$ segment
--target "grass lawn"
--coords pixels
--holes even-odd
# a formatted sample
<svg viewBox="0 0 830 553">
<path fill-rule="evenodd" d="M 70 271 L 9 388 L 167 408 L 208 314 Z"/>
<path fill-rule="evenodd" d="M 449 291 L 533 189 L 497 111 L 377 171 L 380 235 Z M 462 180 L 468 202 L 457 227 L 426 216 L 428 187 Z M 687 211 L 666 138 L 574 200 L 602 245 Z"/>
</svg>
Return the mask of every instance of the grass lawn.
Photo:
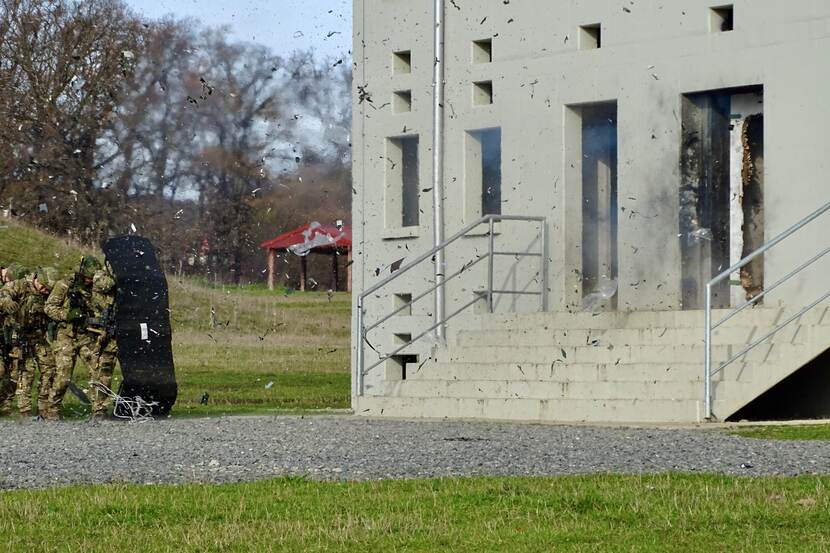
<svg viewBox="0 0 830 553">
<path fill-rule="evenodd" d="M 732 431 L 731 434 L 749 438 L 780 440 L 830 440 L 830 422 L 823 424 L 800 425 L 788 426 L 765 426 L 740 428 Z"/>
<path fill-rule="evenodd" d="M 350 295 L 345 293 L 329 294 L 322 292 L 265 294 L 259 289 L 213 289 L 170 278 L 171 309 L 174 331 L 174 355 L 180 394 L 173 414 L 201 414 L 269 412 L 281 410 L 341 409 L 350 406 Z M 199 404 L 204 392 L 209 394 L 208 405 Z M 215 313 L 216 326 L 211 326 L 211 306 Z"/>
<path fill-rule="evenodd" d="M 123 550 L 163 552 L 370 551 L 535 551 L 830 551 L 830 478 L 736 478 L 696 475 L 627 476 L 603 475 L 553 478 L 452 479 L 353 483 L 319 483 L 296 478 L 237 485 L 129 486 L 76 487 L 41 491 L 17 491 L 0 493 L 0 542 L 7 553 L 66 551 L 107 552 Z"/>
<path fill-rule="evenodd" d="M 173 347 L 179 392 L 178 400 L 173 410 L 174 415 L 248 414 L 348 408 L 350 403 L 349 342 L 350 299 L 348 294 L 339 293 L 329 298 L 327 293 L 264 294 L 205 288 L 185 281 L 170 279 L 171 309 L 174 330 Z M 87 410 L 73 397 L 68 394 L 64 413 L 69 416 L 84 416 Z M 79 383 L 85 382 L 86 369 L 80 364 L 73 379 Z M 216 325 L 211 327 L 211 306 L 214 310 Z M 205 392 L 208 396 L 207 405 L 200 402 Z"/>
</svg>

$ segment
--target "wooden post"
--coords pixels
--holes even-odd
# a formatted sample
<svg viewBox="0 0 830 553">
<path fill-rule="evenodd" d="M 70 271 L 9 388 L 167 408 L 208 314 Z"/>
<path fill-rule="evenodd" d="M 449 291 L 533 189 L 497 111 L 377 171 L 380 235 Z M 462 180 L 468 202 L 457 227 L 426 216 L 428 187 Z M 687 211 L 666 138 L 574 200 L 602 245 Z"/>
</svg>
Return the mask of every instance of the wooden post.
<svg viewBox="0 0 830 553">
<path fill-rule="evenodd" d="M 306 291 L 307 281 L 307 256 L 301 256 L 300 259 L 301 266 L 300 285 L 300 291 Z"/>
<path fill-rule="evenodd" d="M 337 249 L 335 248 L 332 254 L 332 280 L 331 290 L 335 292 L 337 291 L 339 273 L 338 275 L 339 268 L 338 265 L 338 259 L 339 257 Z"/>
<path fill-rule="evenodd" d="M 275 259 L 276 253 L 274 249 L 268 249 L 267 259 L 268 285 L 268 290 L 273 290 L 274 288 Z"/>
<path fill-rule="evenodd" d="M 347 291 L 352 293 L 352 264 L 353 266 L 352 259 L 353 261 L 352 254 L 352 247 L 350 246 L 347 251 Z"/>
</svg>

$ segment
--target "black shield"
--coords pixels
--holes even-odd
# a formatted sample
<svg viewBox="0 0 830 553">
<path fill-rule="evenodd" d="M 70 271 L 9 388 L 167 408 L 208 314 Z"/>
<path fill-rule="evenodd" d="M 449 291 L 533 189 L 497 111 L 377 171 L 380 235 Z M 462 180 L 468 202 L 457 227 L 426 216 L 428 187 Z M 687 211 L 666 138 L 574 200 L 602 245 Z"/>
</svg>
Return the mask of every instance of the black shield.
<svg viewBox="0 0 830 553">
<path fill-rule="evenodd" d="M 178 397 L 172 350 L 172 331 L 170 322 L 168 288 L 166 278 L 159 264 L 155 249 L 147 239 L 137 236 L 122 236 L 107 240 L 102 247 L 117 282 L 115 304 L 116 336 L 119 360 L 123 377 L 119 395 L 126 398 L 140 397 L 147 402 L 159 402 L 153 410 L 154 415 L 167 415 Z M 129 415 L 119 412 L 117 407 L 116 415 Z"/>
</svg>

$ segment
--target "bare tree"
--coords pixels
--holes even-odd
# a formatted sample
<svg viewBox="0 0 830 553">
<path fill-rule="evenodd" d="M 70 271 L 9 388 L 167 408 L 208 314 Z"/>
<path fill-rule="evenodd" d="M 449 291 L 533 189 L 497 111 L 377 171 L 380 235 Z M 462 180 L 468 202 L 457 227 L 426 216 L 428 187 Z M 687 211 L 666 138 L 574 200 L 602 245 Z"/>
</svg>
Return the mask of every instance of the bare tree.
<svg viewBox="0 0 830 553">
<path fill-rule="evenodd" d="M 201 147 L 198 184 L 203 215 L 211 224 L 213 241 L 212 247 L 217 269 L 225 270 L 234 281 L 239 279 L 243 250 L 253 247 L 248 232 L 251 210 L 250 203 L 258 191 L 267 185 L 271 167 L 278 159 L 276 143 L 283 139 L 285 128 L 279 122 L 281 115 L 280 89 L 275 76 L 283 61 L 262 46 L 229 43 L 223 33 L 208 32 L 201 35 L 200 49 L 204 54 L 198 67 L 190 75 L 190 102 L 200 118 L 198 143 Z"/>
<path fill-rule="evenodd" d="M 141 46 L 141 28 L 136 20 L 118 0 L 92 0 L 81 2 L 62 0 L 0 0 L 0 13 L 4 22 L 0 47 L 0 94 L 11 99 L 2 104 L 4 125 L 0 129 L 0 140 L 9 150 L 10 171 L 0 177 L 0 190 L 5 196 L 11 188 L 22 209 L 38 212 L 40 220 L 52 228 L 71 228 L 88 240 L 100 238 L 107 227 L 106 212 L 113 195 L 96 193 L 97 166 L 95 155 L 98 140 L 119 99 L 126 76 L 130 74 L 134 57 Z"/>
<path fill-rule="evenodd" d="M 152 22 L 135 17 L 119 0 L 0 0 L 0 175 L 0 206 L 12 198 L 17 210 L 35 223 L 92 242 L 135 225 L 161 247 L 163 257 L 172 264 L 196 251 L 210 253 L 212 270 L 236 281 L 258 263 L 258 241 L 296 222 L 346 218 L 351 190 L 349 179 L 350 65 L 339 60 L 320 60 L 311 52 L 295 52 L 285 60 L 261 46 L 229 41 L 227 29 L 204 28 L 197 21 L 166 19 Z"/>
</svg>

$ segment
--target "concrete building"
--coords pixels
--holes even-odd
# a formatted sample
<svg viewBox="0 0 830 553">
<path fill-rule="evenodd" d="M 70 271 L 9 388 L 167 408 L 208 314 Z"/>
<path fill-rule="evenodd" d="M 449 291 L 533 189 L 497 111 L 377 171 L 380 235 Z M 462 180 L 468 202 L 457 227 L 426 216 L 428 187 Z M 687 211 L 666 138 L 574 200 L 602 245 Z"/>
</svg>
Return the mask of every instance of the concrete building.
<svg viewBox="0 0 830 553">
<path fill-rule="evenodd" d="M 774 238 L 830 202 L 830 70 L 830 1 L 735 0 L 730 4 L 704 0 L 509 0 L 354 1 L 354 277 L 353 404 L 358 414 L 416 417 L 455 417 L 563 421 L 691 421 L 740 417 L 764 398 L 801 416 L 830 413 L 827 377 L 807 372 L 830 346 L 828 290 L 830 215 L 818 214 L 778 244 Z M 766 244 L 771 248 L 730 273 L 728 269 Z M 781 329 L 743 355 L 736 355 L 781 325 Z M 770 396 L 782 382 L 790 387 L 783 399 Z"/>
</svg>

